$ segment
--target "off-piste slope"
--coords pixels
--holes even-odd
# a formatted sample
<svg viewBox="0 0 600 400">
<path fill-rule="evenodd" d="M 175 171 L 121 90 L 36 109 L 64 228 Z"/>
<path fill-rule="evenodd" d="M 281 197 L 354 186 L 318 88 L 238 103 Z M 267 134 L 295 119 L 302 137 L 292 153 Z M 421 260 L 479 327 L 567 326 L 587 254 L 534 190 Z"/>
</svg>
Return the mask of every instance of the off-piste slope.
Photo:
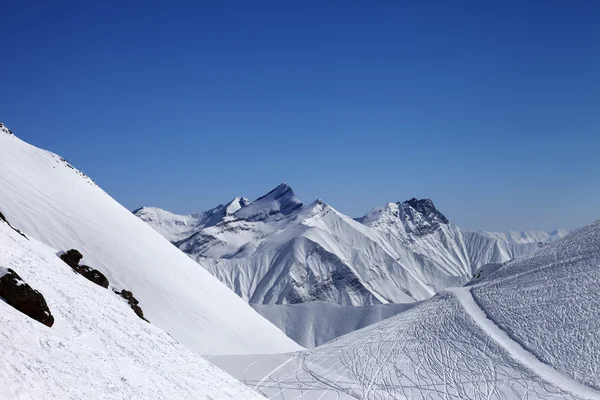
<svg viewBox="0 0 600 400">
<path fill-rule="evenodd" d="M 516 244 L 498 240 L 481 234 L 464 231 L 451 223 L 438 211 L 430 200 L 411 200 L 375 209 L 365 216 L 356 220 L 345 215 L 320 200 L 303 205 L 289 185 L 283 183 L 265 195 L 252 202 L 247 202 L 234 212 L 221 215 L 220 221 L 194 230 L 190 237 L 174 242 L 176 246 L 187 253 L 247 301 L 256 304 L 289 304 L 323 301 L 344 305 L 367 305 L 385 303 L 408 303 L 426 299 L 444 288 L 465 284 L 480 266 L 492 262 L 503 262 L 536 249 L 538 244 Z M 149 218 L 137 212 L 141 218 L 150 222 L 157 229 L 159 217 Z M 172 224 L 188 217 L 172 216 Z"/>
<path fill-rule="evenodd" d="M 230 290 L 151 228 L 115 201 L 86 176 L 55 154 L 36 148 L 5 132 L 0 132 L 0 209 L 12 224 L 34 238 L 58 250 L 77 249 L 83 254 L 85 263 L 102 272 L 114 287 L 132 291 L 138 299 L 147 319 L 170 334 L 177 340 L 200 354 L 278 353 L 300 348 L 281 331 L 262 317 Z"/>
<path fill-rule="evenodd" d="M 496 271 L 471 286 L 444 291 L 417 306 L 379 323 L 338 338 L 322 346 L 288 357 L 281 356 L 257 358 L 240 374 L 243 367 L 230 358 L 223 357 L 212 360 L 269 397 L 276 399 L 291 399 L 301 395 L 303 399 L 510 399 L 517 398 L 540 399 L 600 399 L 599 372 L 600 349 L 596 344 L 600 318 L 600 220 L 530 255 L 497 267 Z"/>
<path fill-rule="evenodd" d="M 56 255 L 56 250 L 19 234 L 0 220 L 0 276 L 3 268 L 11 268 L 29 285 L 42 294 L 54 318 L 54 324 L 50 328 L 18 311 L 4 301 L 0 301 L 0 398 L 10 400 L 17 399 L 256 399 L 259 395 L 179 343 L 157 327 L 138 318 L 126 302 L 111 290 L 98 286 L 76 273 Z"/>
</svg>

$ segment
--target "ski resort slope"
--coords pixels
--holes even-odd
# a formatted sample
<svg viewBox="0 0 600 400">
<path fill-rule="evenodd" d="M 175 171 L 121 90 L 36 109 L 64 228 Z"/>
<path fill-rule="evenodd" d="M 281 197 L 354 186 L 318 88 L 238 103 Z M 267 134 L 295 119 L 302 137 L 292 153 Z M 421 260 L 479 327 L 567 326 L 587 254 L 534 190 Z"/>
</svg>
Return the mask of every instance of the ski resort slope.
<svg viewBox="0 0 600 400">
<path fill-rule="evenodd" d="M 272 353 L 294 351 L 300 348 L 280 330 L 262 317 L 228 288 L 99 188 L 94 182 L 58 156 L 30 145 L 11 135 L 0 132 L 0 209 L 12 224 L 32 237 L 58 250 L 78 249 L 83 255 L 85 263 L 105 274 L 114 288 L 130 290 L 139 301 L 147 319 L 199 354 L 227 354 Z"/>
<path fill-rule="evenodd" d="M 92 400 L 115 399 L 257 399 L 261 396 L 174 340 L 163 331 L 137 317 L 124 299 L 76 274 L 56 255 L 56 251 L 32 239 L 28 240 L 0 220 L 0 266 L 11 268 L 30 286 L 42 293 L 55 320 L 54 325 L 50 328 L 32 319 L 13 308 L 4 301 L 0 301 L 0 398 L 4 400 L 63 399 L 88 399 Z"/>
<path fill-rule="evenodd" d="M 446 290 L 417 306 L 379 323 L 338 338 L 320 347 L 286 357 L 278 356 L 256 357 L 242 367 L 235 358 L 217 357 L 210 359 L 271 399 L 513 399 L 600 399 L 600 348 L 597 344 L 600 320 L 600 221 L 583 228 L 552 244 L 543 247 L 531 255 L 499 266 L 496 270 L 472 286 Z"/>
</svg>

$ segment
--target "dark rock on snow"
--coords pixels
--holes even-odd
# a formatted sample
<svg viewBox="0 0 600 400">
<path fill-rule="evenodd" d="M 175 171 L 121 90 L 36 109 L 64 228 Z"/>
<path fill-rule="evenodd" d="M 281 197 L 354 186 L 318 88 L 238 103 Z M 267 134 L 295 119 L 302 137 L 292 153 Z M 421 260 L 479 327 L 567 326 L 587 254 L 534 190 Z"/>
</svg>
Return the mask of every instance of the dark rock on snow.
<svg viewBox="0 0 600 400">
<path fill-rule="evenodd" d="M 72 249 L 60 255 L 60 258 L 76 272 L 80 274 L 89 280 L 104 288 L 108 288 L 109 282 L 105 275 L 97 270 L 85 265 L 79 265 L 79 263 L 83 257 L 81 253 L 74 249 Z"/>
<path fill-rule="evenodd" d="M 126 300 L 128 301 L 128 303 L 138 317 L 148 322 L 149 322 L 146 318 L 145 320 L 141 307 L 139 307 L 139 301 L 133 296 L 132 292 L 124 289 L 121 292 L 114 290 L 114 292 L 122 297 Z"/>
<path fill-rule="evenodd" d="M 23 281 L 15 271 L 9 268 L 7 273 L 0 278 L 0 296 L 10 305 L 19 311 L 49 327 L 53 326 L 54 319 L 42 294 Z"/>
<path fill-rule="evenodd" d="M 29 240 L 26 235 L 25 235 L 19 230 L 13 227 L 8 221 L 4 215 L 0 212 L 0 221 L 2 221 L 6 223 L 9 227 L 22 236 L 28 240 Z"/>
</svg>

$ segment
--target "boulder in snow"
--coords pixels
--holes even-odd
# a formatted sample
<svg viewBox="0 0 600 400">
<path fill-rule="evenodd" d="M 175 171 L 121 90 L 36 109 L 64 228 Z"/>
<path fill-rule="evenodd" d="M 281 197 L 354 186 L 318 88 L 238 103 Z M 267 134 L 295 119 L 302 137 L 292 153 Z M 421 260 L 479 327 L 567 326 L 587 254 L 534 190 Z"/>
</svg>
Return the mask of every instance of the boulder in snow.
<svg viewBox="0 0 600 400">
<path fill-rule="evenodd" d="M 74 249 L 72 249 L 60 255 L 60 258 L 76 272 L 82 275 L 87 279 L 105 288 L 108 288 L 109 282 L 105 275 L 97 270 L 85 265 L 79 265 L 79 263 L 83 257 L 81 253 Z"/>
<path fill-rule="evenodd" d="M 128 301 L 128 303 L 138 317 L 148 322 L 149 322 L 144 316 L 143 311 L 139 305 L 139 301 L 134 297 L 132 292 L 124 289 L 121 292 L 114 290 L 114 292 L 122 297 L 126 300 Z"/>
<path fill-rule="evenodd" d="M 40 292 L 34 289 L 22 280 L 18 274 L 10 268 L 6 269 L 0 267 L 0 275 L 4 270 L 4 275 L 0 277 L 0 296 L 10 305 L 21 312 L 49 327 L 53 325 L 54 321 L 44 297 Z"/>
</svg>

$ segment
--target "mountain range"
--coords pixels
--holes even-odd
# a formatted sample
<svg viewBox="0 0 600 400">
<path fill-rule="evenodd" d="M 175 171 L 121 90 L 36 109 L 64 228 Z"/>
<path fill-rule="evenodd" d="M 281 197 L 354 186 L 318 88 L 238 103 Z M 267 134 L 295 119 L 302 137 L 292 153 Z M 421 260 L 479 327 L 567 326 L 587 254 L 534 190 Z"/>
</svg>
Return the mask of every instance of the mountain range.
<svg viewBox="0 0 600 400">
<path fill-rule="evenodd" d="M 348 306 L 358 306 L 392 303 L 407 303 L 427 299 L 444 288 L 464 285 L 481 266 L 490 263 L 502 263 L 535 250 L 540 246 L 565 235 L 567 231 L 507 233 L 469 232 L 450 222 L 429 199 L 413 199 L 376 208 L 358 219 L 346 216 L 321 200 L 306 204 L 300 201 L 290 186 L 284 183 L 252 202 L 242 196 L 202 213 L 187 216 L 177 215 L 158 208 L 143 207 L 133 213 L 191 257 L 248 302 L 254 304 L 291 304 L 322 301 Z"/>
</svg>

